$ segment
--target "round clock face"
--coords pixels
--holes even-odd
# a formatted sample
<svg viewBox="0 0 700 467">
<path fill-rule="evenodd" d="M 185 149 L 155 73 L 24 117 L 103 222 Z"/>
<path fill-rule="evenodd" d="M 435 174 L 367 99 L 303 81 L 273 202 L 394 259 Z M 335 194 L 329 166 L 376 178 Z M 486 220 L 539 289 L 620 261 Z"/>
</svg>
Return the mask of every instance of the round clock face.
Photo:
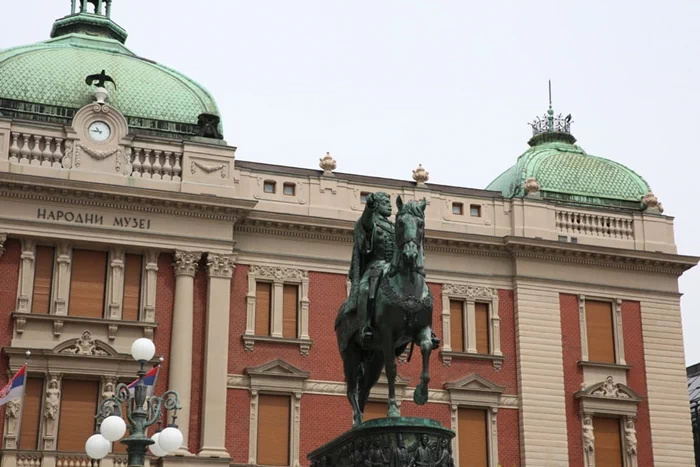
<svg viewBox="0 0 700 467">
<path fill-rule="evenodd" d="M 101 121 L 97 121 L 90 124 L 88 131 L 91 139 L 97 142 L 103 142 L 110 138 L 111 133 L 111 129 L 107 123 Z"/>
</svg>

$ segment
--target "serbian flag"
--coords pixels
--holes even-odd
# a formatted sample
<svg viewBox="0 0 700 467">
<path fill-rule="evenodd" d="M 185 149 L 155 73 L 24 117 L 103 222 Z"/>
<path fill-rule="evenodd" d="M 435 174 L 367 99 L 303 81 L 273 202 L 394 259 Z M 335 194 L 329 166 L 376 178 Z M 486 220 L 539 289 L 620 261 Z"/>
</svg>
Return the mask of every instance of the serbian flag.
<svg viewBox="0 0 700 467">
<path fill-rule="evenodd" d="M 1 406 L 14 399 L 20 398 L 24 395 L 24 391 L 26 379 L 26 363 L 20 369 L 0 392 L 0 406 Z"/>
<path fill-rule="evenodd" d="M 144 375 L 143 379 L 143 383 L 146 387 L 146 391 L 147 397 L 150 397 L 154 392 L 155 387 L 157 380 L 160 365 L 158 365 Z M 131 397 L 135 396 L 134 395 L 134 389 L 138 383 L 138 378 L 128 385 L 128 387 Z"/>
</svg>

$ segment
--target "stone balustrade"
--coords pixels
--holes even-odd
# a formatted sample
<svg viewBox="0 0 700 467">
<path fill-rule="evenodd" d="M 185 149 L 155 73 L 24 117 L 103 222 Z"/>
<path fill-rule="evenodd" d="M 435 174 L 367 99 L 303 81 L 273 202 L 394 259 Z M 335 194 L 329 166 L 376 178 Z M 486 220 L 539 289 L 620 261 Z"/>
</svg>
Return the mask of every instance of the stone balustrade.
<svg viewBox="0 0 700 467">
<path fill-rule="evenodd" d="M 182 180 L 182 153 L 166 150 L 132 147 L 130 159 L 133 169 L 131 177 L 178 182 Z"/>
<path fill-rule="evenodd" d="M 628 240 L 634 240 L 634 222 L 631 216 L 627 217 L 591 213 L 557 210 L 555 215 L 556 219 L 556 226 L 559 232 L 568 234 L 601 237 Z"/>
<path fill-rule="evenodd" d="M 62 159 L 65 154 L 65 145 L 64 138 L 16 132 L 11 132 L 11 145 L 9 149 L 9 161 L 15 163 L 46 167 L 60 168 Z"/>
</svg>

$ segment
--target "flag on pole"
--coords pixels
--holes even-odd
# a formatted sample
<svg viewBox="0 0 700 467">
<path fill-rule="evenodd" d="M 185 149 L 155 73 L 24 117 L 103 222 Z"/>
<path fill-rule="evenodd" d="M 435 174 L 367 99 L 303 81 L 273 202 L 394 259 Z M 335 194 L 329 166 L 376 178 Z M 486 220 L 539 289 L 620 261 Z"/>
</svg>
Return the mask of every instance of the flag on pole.
<svg viewBox="0 0 700 467">
<path fill-rule="evenodd" d="M 150 397 L 154 392 L 155 387 L 160 367 L 160 365 L 158 365 L 144 375 L 143 379 L 143 383 L 146 387 L 146 391 L 147 397 Z M 134 389 L 138 383 L 138 378 L 128 385 L 128 389 L 132 398 L 134 395 Z"/>
<path fill-rule="evenodd" d="M 25 363 L 12 378 L 5 387 L 0 390 L 0 407 L 11 400 L 22 397 L 24 395 L 24 391 L 26 380 L 26 365 Z"/>
</svg>

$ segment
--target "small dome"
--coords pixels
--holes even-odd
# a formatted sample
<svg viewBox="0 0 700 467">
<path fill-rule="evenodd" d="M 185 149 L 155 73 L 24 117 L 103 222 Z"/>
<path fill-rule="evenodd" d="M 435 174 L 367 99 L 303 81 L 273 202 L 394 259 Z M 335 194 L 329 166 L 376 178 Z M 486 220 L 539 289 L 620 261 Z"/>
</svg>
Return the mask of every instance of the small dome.
<svg viewBox="0 0 700 467">
<path fill-rule="evenodd" d="M 44 120 L 68 123 L 77 110 L 93 101 L 95 88 L 86 84 L 86 77 L 104 71 L 116 82 L 116 88 L 108 84 L 111 104 L 126 116 L 132 130 L 179 135 L 196 135 L 198 116 L 203 113 L 219 115 L 219 111 L 213 97 L 199 84 L 176 71 L 154 62 L 137 56 L 123 45 L 127 33 L 105 16 L 84 12 L 80 12 L 55 21 L 51 40 L 31 45 L 18 47 L 0 51 L 0 114 L 36 120 L 39 113 Z"/>
<path fill-rule="evenodd" d="M 536 121 L 533 125 L 533 136 L 529 143 L 532 147 L 519 157 L 515 165 L 505 171 L 487 186 L 488 190 L 501 191 L 505 197 L 524 197 L 528 193 L 524 185 L 527 180 L 534 179 L 539 185 L 538 193 L 541 197 L 579 204 L 591 204 L 643 209 L 642 198 L 651 191 L 647 182 L 632 170 L 616 162 L 588 154 L 579 146 L 575 144 L 576 140 L 569 132 L 570 116 L 563 118 L 554 116 L 550 109 L 544 119 Z"/>
</svg>

